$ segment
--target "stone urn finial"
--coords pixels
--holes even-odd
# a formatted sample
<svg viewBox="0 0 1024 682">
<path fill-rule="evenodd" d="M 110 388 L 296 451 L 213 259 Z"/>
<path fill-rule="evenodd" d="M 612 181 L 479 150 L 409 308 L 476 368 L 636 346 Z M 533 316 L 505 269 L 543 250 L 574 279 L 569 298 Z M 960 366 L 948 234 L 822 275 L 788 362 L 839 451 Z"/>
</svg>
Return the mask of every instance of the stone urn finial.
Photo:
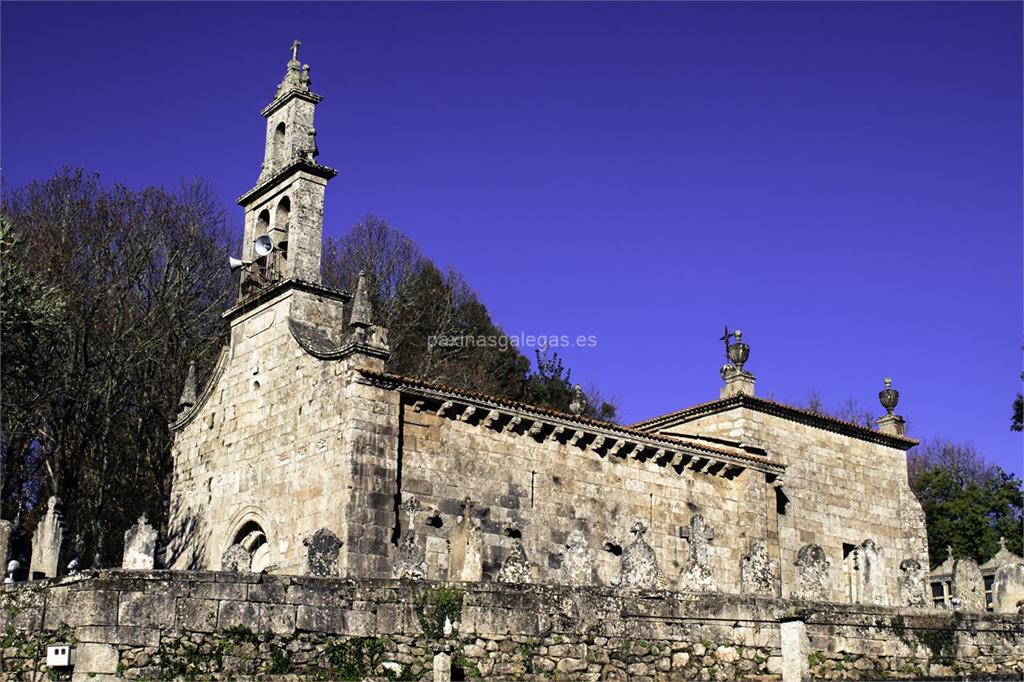
<svg viewBox="0 0 1024 682">
<path fill-rule="evenodd" d="M 736 340 L 727 346 L 727 352 L 728 358 L 738 371 L 743 371 L 743 366 L 749 356 L 749 345 L 742 342 L 742 330 L 735 330 L 732 335 Z"/>
<path fill-rule="evenodd" d="M 884 380 L 885 388 L 879 392 L 879 401 L 886 410 L 888 415 L 892 415 L 899 400 L 899 392 L 892 388 L 892 379 L 887 376 Z"/>
<path fill-rule="evenodd" d="M 578 384 L 574 386 L 572 400 L 569 406 L 571 413 L 575 415 L 581 415 L 585 410 L 587 405 L 585 396 L 580 385 Z"/>
</svg>

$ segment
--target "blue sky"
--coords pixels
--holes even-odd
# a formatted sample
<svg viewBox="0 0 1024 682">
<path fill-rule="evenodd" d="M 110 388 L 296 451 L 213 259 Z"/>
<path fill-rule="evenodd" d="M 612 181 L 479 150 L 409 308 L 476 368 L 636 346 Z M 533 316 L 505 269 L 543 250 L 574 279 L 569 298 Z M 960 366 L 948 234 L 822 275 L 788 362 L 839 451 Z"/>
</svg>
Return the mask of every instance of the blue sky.
<svg viewBox="0 0 1024 682">
<path fill-rule="evenodd" d="M 1021 475 L 1021 436 L 1008 431 L 1011 400 L 1020 387 L 1022 332 L 1022 7 L 1021 3 L 295 4 L 255 3 L 4 3 L 2 7 L 2 167 L 8 186 L 45 178 L 65 164 L 97 170 L 108 183 L 172 186 L 193 175 L 209 178 L 228 204 L 255 184 L 263 149 L 262 107 L 270 101 L 296 37 L 323 101 L 317 115 L 320 161 L 341 171 L 327 191 L 326 233 L 338 236 L 365 214 L 375 213 L 414 238 L 432 259 L 461 271 L 508 334 L 594 335 L 598 346 L 563 350 L 576 378 L 618 398 L 627 423 L 718 396 L 722 325 L 744 329 L 760 394 L 799 404 L 813 388 L 832 406 L 852 398 L 876 412 L 883 376 L 892 375 L 912 436 L 971 440 L 994 461 Z"/>
</svg>

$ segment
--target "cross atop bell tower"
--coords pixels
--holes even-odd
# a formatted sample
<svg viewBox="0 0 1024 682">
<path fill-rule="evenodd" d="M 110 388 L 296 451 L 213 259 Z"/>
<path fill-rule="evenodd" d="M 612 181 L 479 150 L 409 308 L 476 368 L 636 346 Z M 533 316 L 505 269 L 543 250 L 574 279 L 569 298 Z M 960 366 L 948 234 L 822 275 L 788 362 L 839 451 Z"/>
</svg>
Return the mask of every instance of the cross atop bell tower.
<svg viewBox="0 0 1024 682">
<path fill-rule="evenodd" d="M 239 292 L 244 297 L 283 279 L 294 279 L 319 284 L 323 228 L 322 224 L 324 193 L 327 182 L 336 175 L 337 171 L 314 161 L 318 154 L 314 124 L 314 110 L 323 98 L 312 91 L 308 65 L 302 65 L 298 59 L 299 40 L 291 44 L 291 55 L 284 77 L 277 87 L 273 100 L 260 113 L 266 120 L 265 155 L 256 186 L 237 200 L 245 211 L 245 224 L 241 259 L 254 264 L 242 273 Z M 274 249 L 266 255 L 259 252 L 255 241 L 264 236 L 270 237 Z"/>
</svg>

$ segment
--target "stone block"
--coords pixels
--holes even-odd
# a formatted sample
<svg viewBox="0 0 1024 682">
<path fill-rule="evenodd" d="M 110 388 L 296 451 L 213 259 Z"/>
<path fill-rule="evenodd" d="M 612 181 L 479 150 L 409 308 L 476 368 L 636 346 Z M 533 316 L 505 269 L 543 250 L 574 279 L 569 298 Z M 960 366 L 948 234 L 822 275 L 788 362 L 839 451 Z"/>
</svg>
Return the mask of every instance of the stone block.
<svg viewBox="0 0 1024 682">
<path fill-rule="evenodd" d="M 200 632 L 213 632 L 217 629 L 219 606 L 220 602 L 214 599 L 178 598 L 176 602 L 176 625 L 180 630 Z"/>
<path fill-rule="evenodd" d="M 151 628 L 108 626 L 83 626 L 76 629 L 75 634 L 79 642 L 89 642 L 115 644 L 120 646 L 143 647 L 158 647 L 160 637 L 160 630 Z"/>
<path fill-rule="evenodd" d="M 300 605 L 297 609 L 296 622 L 295 626 L 297 630 L 354 636 L 368 636 L 374 634 L 376 630 L 376 618 L 372 612 L 357 611 Z"/>
<path fill-rule="evenodd" d="M 74 673 L 114 674 L 118 672 L 119 655 L 117 648 L 110 644 L 93 642 L 80 642 L 76 648 L 76 657 L 74 669 Z"/>
<path fill-rule="evenodd" d="M 240 601 L 247 599 L 247 586 L 245 583 L 205 582 L 200 582 L 192 585 L 190 592 L 190 596 L 196 598 Z"/>
<path fill-rule="evenodd" d="M 259 622 L 259 612 L 260 608 L 259 604 L 237 601 L 221 601 L 219 605 L 217 624 L 218 629 L 222 630 L 231 627 L 245 626 L 251 629 Z"/>
<path fill-rule="evenodd" d="M 173 627 L 175 623 L 176 598 L 169 596 L 137 592 L 121 592 L 117 625 L 122 626 L 127 626 L 167 628 Z"/>
<path fill-rule="evenodd" d="M 296 626 L 296 606 L 287 604 L 261 604 L 260 611 L 259 632 L 288 636 L 294 633 Z"/>
<path fill-rule="evenodd" d="M 62 624 L 72 627 L 87 626 L 113 626 L 118 624 L 118 592 L 109 590 L 100 590 L 92 591 L 80 590 L 72 592 L 64 588 L 55 588 L 48 596 L 43 625 L 45 629 L 59 629 Z"/>
</svg>

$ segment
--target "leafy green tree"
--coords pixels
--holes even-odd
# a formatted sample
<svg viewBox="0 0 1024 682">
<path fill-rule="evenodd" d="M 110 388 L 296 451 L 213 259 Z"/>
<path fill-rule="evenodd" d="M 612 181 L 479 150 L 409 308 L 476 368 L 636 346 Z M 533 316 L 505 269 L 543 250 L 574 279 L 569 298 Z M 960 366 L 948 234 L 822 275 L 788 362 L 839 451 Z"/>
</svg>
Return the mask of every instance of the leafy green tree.
<svg viewBox="0 0 1024 682">
<path fill-rule="evenodd" d="M 971 445 L 936 439 L 924 443 L 908 453 L 909 481 L 925 512 L 932 568 L 946 559 L 946 546 L 952 547 L 955 555 L 972 557 L 980 563 L 992 557 L 998 549 L 999 537 L 1005 537 L 1009 551 L 1022 554 L 1024 532 L 1024 490 L 1020 479 L 987 462 Z"/>
</svg>

